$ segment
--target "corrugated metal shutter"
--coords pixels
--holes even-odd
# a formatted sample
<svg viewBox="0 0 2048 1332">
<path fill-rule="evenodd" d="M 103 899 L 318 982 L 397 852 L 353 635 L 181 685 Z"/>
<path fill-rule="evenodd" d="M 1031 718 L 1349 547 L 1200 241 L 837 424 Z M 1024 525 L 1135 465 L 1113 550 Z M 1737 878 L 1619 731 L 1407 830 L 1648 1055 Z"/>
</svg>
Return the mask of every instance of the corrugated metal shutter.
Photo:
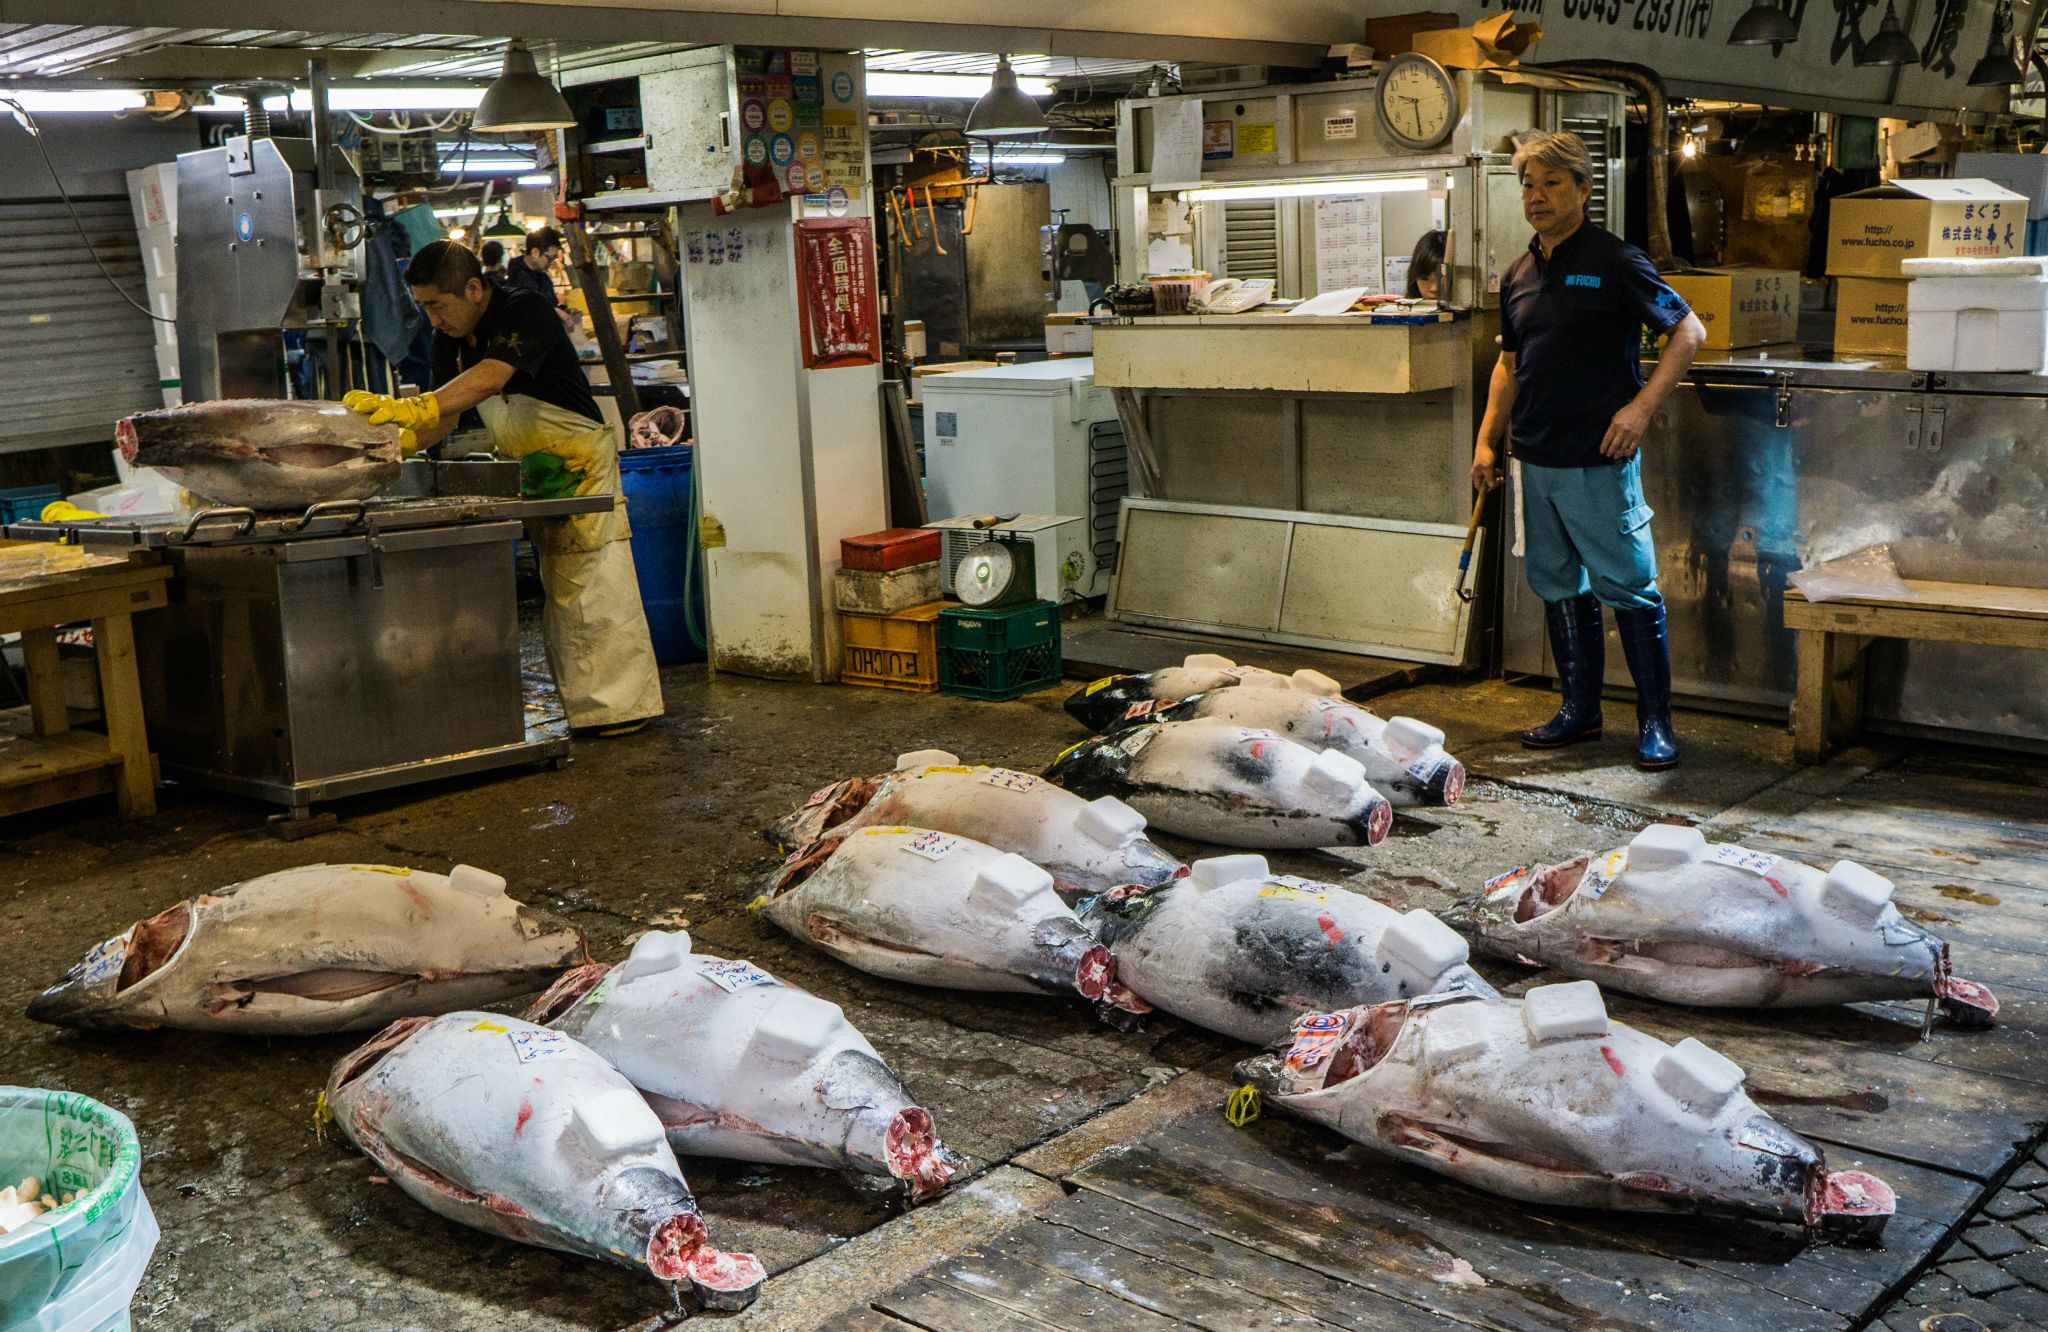
<svg viewBox="0 0 2048 1332">
<path fill-rule="evenodd" d="M 150 319 L 127 303 L 102 275 L 85 248 L 62 201 L 0 203 L 0 451 L 16 451 L 113 439 L 114 424 L 125 415 L 162 406 Z M 92 247 L 117 281 L 140 301 L 147 297 L 131 204 L 125 196 L 74 200 Z"/>
<path fill-rule="evenodd" d="M 1606 168 L 1610 155 L 1609 123 L 1604 116 L 1567 110 L 1560 118 L 1560 130 L 1581 138 L 1595 167 L 1591 194 L 1586 209 L 1586 220 L 1596 226 L 1611 230 L 1618 230 L 1619 218 L 1610 214 L 1609 175 Z"/>
<path fill-rule="evenodd" d="M 1265 278 L 1277 280 L 1279 262 L 1277 200 L 1228 201 L 1223 204 L 1224 220 L 1223 276 L 1241 279 Z"/>
</svg>

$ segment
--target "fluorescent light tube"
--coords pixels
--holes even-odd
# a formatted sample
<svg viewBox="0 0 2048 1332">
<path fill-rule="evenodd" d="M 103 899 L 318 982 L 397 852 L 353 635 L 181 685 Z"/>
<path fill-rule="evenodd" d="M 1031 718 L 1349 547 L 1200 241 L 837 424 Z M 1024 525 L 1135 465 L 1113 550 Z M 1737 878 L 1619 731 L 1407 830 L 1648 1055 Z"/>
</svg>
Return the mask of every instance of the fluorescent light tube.
<svg viewBox="0 0 2048 1332">
<path fill-rule="evenodd" d="M 1199 186 L 1186 189 L 1185 193 L 1190 202 L 1217 202 L 1233 200 L 1413 192 L 1429 189 L 1429 180 L 1422 176 L 1368 177 L 1331 178 L 1260 184 Z"/>
<path fill-rule="evenodd" d="M 866 92 L 869 97 L 943 97 L 973 102 L 990 90 L 992 75 L 972 75 L 895 72 L 869 69 L 866 74 Z M 1040 97 L 1049 96 L 1053 91 L 1053 81 L 1045 78 L 1018 77 L 1019 90 L 1029 96 Z"/>
</svg>

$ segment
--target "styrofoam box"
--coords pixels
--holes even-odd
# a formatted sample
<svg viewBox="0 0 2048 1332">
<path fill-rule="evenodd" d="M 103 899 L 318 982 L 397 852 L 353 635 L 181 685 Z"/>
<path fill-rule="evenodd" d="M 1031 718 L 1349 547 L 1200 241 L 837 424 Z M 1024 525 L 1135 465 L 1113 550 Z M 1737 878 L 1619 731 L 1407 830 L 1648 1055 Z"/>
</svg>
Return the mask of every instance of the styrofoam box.
<svg viewBox="0 0 2048 1332">
<path fill-rule="evenodd" d="M 1984 278 L 1916 278 L 1908 285 L 1908 368 L 1912 370 L 2048 373 L 2048 278 L 1988 277 Z"/>
</svg>

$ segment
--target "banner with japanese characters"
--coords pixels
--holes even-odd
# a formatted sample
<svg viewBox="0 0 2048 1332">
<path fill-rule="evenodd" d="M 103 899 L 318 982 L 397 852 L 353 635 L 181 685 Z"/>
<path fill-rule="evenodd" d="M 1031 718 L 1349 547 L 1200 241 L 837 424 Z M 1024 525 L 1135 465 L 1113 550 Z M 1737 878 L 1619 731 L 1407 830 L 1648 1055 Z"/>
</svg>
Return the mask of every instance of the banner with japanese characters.
<svg viewBox="0 0 2048 1332">
<path fill-rule="evenodd" d="M 873 236 L 868 218 L 805 219 L 795 223 L 797 280 L 804 367 L 810 369 L 871 364 L 877 362 L 879 338 Z"/>
</svg>

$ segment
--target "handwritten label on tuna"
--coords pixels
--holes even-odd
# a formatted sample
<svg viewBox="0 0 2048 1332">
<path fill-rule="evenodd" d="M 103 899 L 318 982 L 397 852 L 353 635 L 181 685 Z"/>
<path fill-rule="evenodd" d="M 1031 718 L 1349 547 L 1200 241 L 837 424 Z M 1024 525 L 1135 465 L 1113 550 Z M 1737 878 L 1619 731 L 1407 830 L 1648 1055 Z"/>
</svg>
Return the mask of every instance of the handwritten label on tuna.
<svg viewBox="0 0 2048 1332">
<path fill-rule="evenodd" d="M 1579 892 L 1589 898 L 1596 900 L 1604 894 L 1614 881 L 1627 870 L 1627 851 L 1625 847 L 1611 852 L 1594 862 L 1588 871 Z"/>
<path fill-rule="evenodd" d="M 573 1049 L 568 1037 L 557 1031 L 541 1029 L 509 1030 L 508 1035 L 521 1065 L 543 1059 L 568 1055 Z"/>
<path fill-rule="evenodd" d="M 830 798 L 838 788 L 839 784 L 835 783 L 819 790 L 812 794 L 805 804 L 806 809 L 823 803 Z"/>
<path fill-rule="evenodd" d="M 1041 785 L 1041 779 L 1030 775 L 1002 769 L 991 769 L 983 779 L 985 783 L 1007 790 L 1020 793 L 1028 793 Z"/>
<path fill-rule="evenodd" d="M 1331 894 L 1304 890 L 1290 885 L 1274 883 L 1259 890 L 1259 897 L 1295 901 L 1306 901 L 1321 904 L 1330 900 Z"/>
<path fill-rule="evenodd" d="M 699 973 L 728 992 L 733 992 L 752 986 L 777 984 L 776 978 L 747 961 L 719 959 L 699 965 Z"/>
<path fill-rule="evenodd" d="M 1276 740 L 1281 738 L 1278 733 L 1269 729 L 1240 727 L 1238 731 L 1240 739 L 1249 741 L 1264 740 Z"/>
<path fill-rule="evenodd" d="M 81 984 L 86 987 L 95 986 L 119 974 L 126 957 L 129 933 L 125 932 L 96 946 L 85 958 Z"/>
<path fill-rule="evenodd" d="M 1718 844 L 1711 848 L 1710 857 L 1716 863 L 1744 870 L 1759 876 L 1766 876 L 1779 864 L 1779 858 L 1774 855 L 1756 851 L 1733 844 Z"/>
<path fill-rule="evenodd" d="M 1124 720 L 1134 720 L 1151 714 L 1171 705 L 1171 701 L 1163 699 L 1148 699 L 1130 704 L 1122 715 Z"/>
<path fill-rule="evenodd" d="M 906 850 L 936 863 L 960 845 L 960 839 L 931 831 L 926 831 L 911 839 L 906 845 Z"/>
</svg>

